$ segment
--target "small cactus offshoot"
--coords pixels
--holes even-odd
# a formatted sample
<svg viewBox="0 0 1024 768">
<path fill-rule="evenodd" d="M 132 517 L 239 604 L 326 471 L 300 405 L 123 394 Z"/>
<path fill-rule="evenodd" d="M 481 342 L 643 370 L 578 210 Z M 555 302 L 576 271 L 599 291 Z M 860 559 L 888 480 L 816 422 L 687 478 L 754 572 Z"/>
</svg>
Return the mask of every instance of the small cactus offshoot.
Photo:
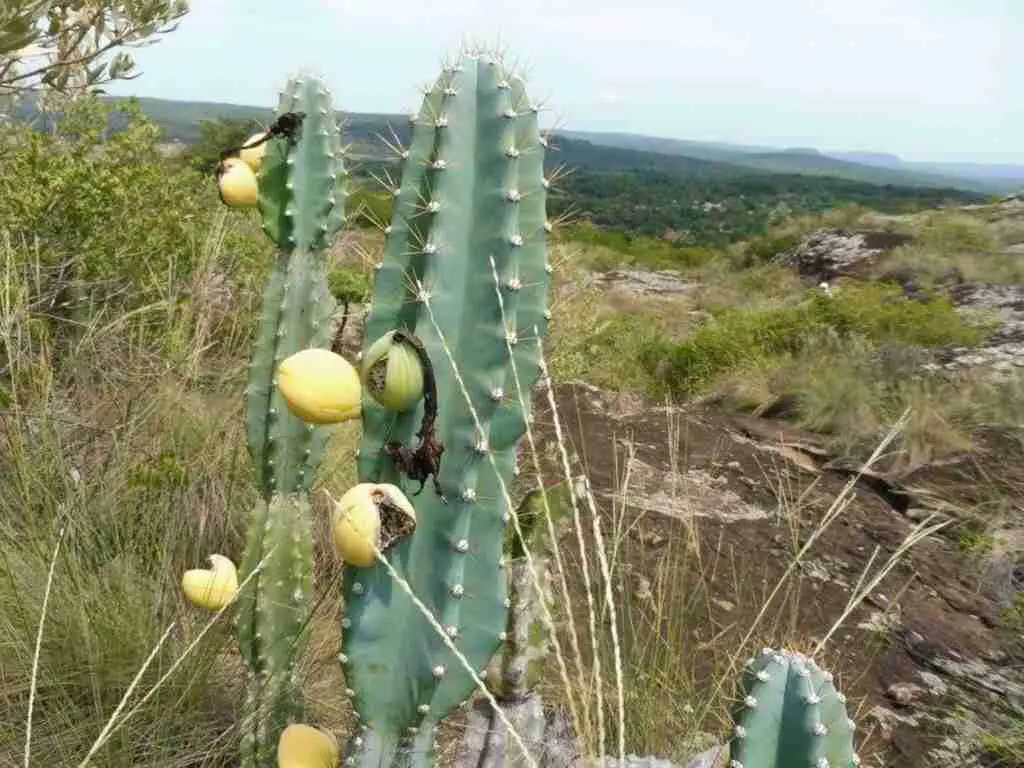
<svg viewBox="0 0 1024 768">
<path fill-rule="evenodd" d="M 733 713 L 734 729 L 730 746 L 731 768 L 854 768 L 861 763 L 854 750 L 854 722 L 848 717 L 844 697 L 833 685 L 831 673 L 822 670 L 810 658 L 794 652 L 766 649 L 747 663 L 741 684 L 740 699 Z"/>
</svg>

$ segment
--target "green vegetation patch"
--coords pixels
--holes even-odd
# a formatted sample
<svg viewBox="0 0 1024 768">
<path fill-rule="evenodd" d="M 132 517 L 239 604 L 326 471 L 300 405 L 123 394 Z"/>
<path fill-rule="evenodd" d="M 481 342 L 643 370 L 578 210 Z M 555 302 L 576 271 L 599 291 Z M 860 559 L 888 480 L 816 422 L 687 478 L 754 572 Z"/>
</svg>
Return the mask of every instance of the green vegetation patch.
<svg viewBox="0 0 1024 768">
<path fill-rule="evenodd" d="M 905 299 L 900 291 L 889 286 L 871 285 L 843 285 L 831 298 L 817 291 L 801 304 L 753 310 L 738 308 L 723 311 L 680 344 L 660 340 L 650 344 L 641 354 L 643 364 L 669 392 L 678 395 L 697 393 L 708 387 L 716 378 L 733 370 L 762 363 L 768 359 L 798 353 L 817 335 L 829 330 L 843 337 L 861 336 L 875 343 L 898 343 L 928 347 L 977 344 L 985 337 L 985 330 L 971 325 L 957 314 L 951 302 L 938 297 L 924 302 Z"/>
</svg>

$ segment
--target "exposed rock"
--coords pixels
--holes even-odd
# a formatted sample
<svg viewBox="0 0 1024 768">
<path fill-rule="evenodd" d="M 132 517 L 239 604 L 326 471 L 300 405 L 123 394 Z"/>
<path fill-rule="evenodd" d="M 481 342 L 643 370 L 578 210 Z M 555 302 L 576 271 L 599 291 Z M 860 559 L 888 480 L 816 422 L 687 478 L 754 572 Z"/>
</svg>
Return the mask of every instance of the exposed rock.
<svg viewBox="0 0 1024 768">
<path fill-rule="evenodd" d="M 925 689 L 913 683 L 893 683 L 886 690 L 886 695 L 896 704 L 902 707 L 906 707 L 918 699 L 925 693 Z"/>
<path fill-rule="evenodd" d="M 880 254 L 912 240 L 909 236 L 885 232 L 857 232 L 849 233 L 834 229 L 825 229 L 809 234 L 793 251 L 782 253 L 775 257 L 774 262 L 795 268 L 801 275 L 819 281 L 827 281 L 848 273 L 851 267 L 875 260 Z"/>
<path fill-rule="evenodd" d="M 891 609 L 881 612 L 872 612 L 868 619 L 857 624 L 857 628 L 863 630 L 880 634 L 885 634 L 899 627 L 901 622 L 898 606 L 895 606 L 895 610 Z"/>
<path fill-rule="evenodd" d="M 995 313 L 1002 326 L 991 341 L 991 346 L 1004 345 L 1016 345 L 1011 354 L 1021 354 L 1024 346 L 1024 286 L 1003 284 L 968 284 L 951 288 L 951 297 L 960 311 L 982 311 Z"/>
<path fill-rule="evenodd" d="M 620 269 L 607 272 L 596 276 L 595 281 L 608 288 L 638 295 L 677 295 L 691 293 L 698 287 L 695 283 L 685 280 L 678 271 L 672 270 L 649 271 Z"/>
<path fill-rule="evenodd" d="M 945 682 L 937 674 L 923 670 L 919 670 L 917 674 L 922 683 L 925 685 L 929 693 L 935 696 L 942 696 L 946 694 L 949 689 Z"/>
<path fill-rule="evenodd" d="M 979 687 L 1011 700 L 1021 700 L 1024 696 L 1024 681 L 1008 679 L 1006 668 L 999 668 L 978 659 L 964 659 L 939 656 L 931 659 L 931 664 L 953 678 L 958 678 L 960 683 Z"/>
<path fill-rule="evenodd" d="M 727 765 L 728 755 L 728 747 L 722 744 L 718 744 L 690 758 L 682 765 L 666 760 L 655 757 L 642 757 L 634 755 L 626 755 L 624 762 L 616 758 L 606 757 L 604 764 L 607 768 L 723 768 Z"/>
<path fill-rule="evenodd" d="M 581 753 L 567 718 L 557 711 L 546 713 L 539 695 L 530 695 L 521 700 L 502 703 L 502 711 L 531 753 L 531 758 L 542 768 L 571 768 L 578 765 Z M 506 724 L 494 713 L 487 700 L 479 700 L 470 711 L 464 737 L 454 764 L 458 768 L 517 768 L 528 764 L 515 740 L 509 736 Z"/>
<path fill-rule="evenodd" d="M 891 739 L 895 730 L 899 724 L 905 724 L 914 727 L 918 726 L 918 720 L 912 716 L 906 715 L 901 715 L 891 710 L 881 706 L 876 706 L 867 713 L 867 719 L 877 725 L 882 738 L 887 741 Z"/>
<path fill-rule="evenodd" d="M 698 517 L 706 517 L 728 522 L 757 520 L 767 518 L 769 514 L 765 509 L 747 502 L 735 492 L 728 488 L 724 476 L 720 478 L 701 470 L 690 470 L 684 473 L 659 471 L 633 456 L 627 469 L 629 481 L 627 488 L 599 494 L 620 503 L 627 503 L 631 509 L 652 512 L 682 520 Z"/>
<path fill-rule="evenodd" d="M 717 745 L 690 759 L 686 764 L 685 768 L 721 768 L 725 765 L 728 758 L 728 747 L 724 745 Z"/>
</svg>

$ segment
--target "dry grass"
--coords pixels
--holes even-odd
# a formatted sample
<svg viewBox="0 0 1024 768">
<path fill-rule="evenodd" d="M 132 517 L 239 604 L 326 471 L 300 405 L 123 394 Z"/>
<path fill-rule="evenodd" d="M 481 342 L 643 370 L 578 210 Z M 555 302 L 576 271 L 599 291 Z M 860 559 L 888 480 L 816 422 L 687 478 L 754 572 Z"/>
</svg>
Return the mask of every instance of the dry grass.
<svg viewBox="0 0 1024 768">
<path fill-rule="evenodd" d="M 166 295 L 152 305 L 112 316 L 100 307 L 65 320 L 38 309 L 45 289 L 31 251 L 9 246 L 3 253 L 0 286 L 0 342 L 5 350 L 0 435 L 0 658 L 0 703 L 7 712 L 24 713 L 35 690 L 31 756 L 33 765 L 76 765 L 122 702 L 132 715 L 96 754 L 96 765 L 232 766 L 243 670 L 226 620 L 191 647 L 205 625 L 180 596 L 179 574 L 218 551 L 238 560 L 246 517 L 257 495 L 245 449 L 242 389 L 259 296 L 233 286 L 217 230 L 198 253 L 197 267 L 187 287 L 169 281 Z M 635 512 L 626 503 L 598 508 L 592 497 L 575 515 L 579 533 L 566 554 L 573 592 L 559 619 L 578 620 L 579 643 L 565 638 L 565 669 L 584 668 L 567 689 L 564 677 L 545 688 L 553 700 L 589 702 L 581 729 L 589 753 L 629 751 L 680 758 L 726 728 L 729 697 L 738 662 L 757 644 L 809 647 L 811 640 L 796 633 L 791 608 L 801 597 L 789 569 L 777 585 L 741 582 L 726 538 L 709 541 L 695 520 L 655 553 L 626 533 Z M 599 383 L 630 383 L 636 361 L 622 351 L 652 328 L 663 335 L 686 330 L 659 305 L 624 307 L 637 317 L 623 338 L 621 315 L 600 316 L 601 295 L 578 284 L 572 271 L 556 288 L 556 322 L 550 364 L 560 377 L 570 370 L 594 379 L 587 361 L 617 352 L 620 359 Z M 317 562 L 318 608 L 304 674 L 312 714 L 320 725 L 342 733 L 352 726 L 338 665 L 338 562 L 322 547 Z M 741 277 L 722 277 L 722 297 L 705 306 L 726 307 L 758 294 L 768 303 L 789 296 L 795 287 L 785 272 L 769 268 Z M 337 428 L 317 486 L 342 489 L 353 483 L 358 424 Z M 738 615 L 758 617 L 752 627 L 736 623 L 694 635 L 722 590 L 733 596 Z M 27 721 L 19 715 L 0 722 L 0 763 L 20 763 Z M 779 496 L 794 531 L 803 517 L 800 491 Z M 813 412 L 836 421 L 834 393 L 826 386 Z M 35 645 L 51 564 L 55 564 L 34 676 Z M 679 445 L 680 423 L 670 410 L 665 444 Z M 318 542 L 327 541 L 323 503 L 314 500 Z M 176 670 L 140 709 L 137 704 L 170 669 Z M 879 416 L 869 428 L 849 427 L 867 434 L 889 423 Z M 916 428 L 922 435 L 938 428 L 926 418 Z M 52 556 L 61 530 L 66 531 L 56 561 Z M 593 622 L 580 610 L 589 604 L 597 614 Z M 629 478 L 623 476 L 621 499 L 628 498 Z M 618 642 L 608 629 L 619 616 Z M 671 458 L 682 471 L 685 454 Z M 794 548 L 794 563 L 808 552 Z M 595 337 L 606 347 L 594 354 Z M 667 717 L 678 730 L 665 731 Z"/>
</svg>

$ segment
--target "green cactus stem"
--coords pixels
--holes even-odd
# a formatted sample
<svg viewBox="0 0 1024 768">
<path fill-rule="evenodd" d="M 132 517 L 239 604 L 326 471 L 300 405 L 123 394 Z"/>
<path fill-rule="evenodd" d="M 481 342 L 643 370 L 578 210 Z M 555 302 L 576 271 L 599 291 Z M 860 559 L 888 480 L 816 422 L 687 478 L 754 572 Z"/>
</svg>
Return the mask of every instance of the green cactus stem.
<svg viewBox="0 0 1024 768">
<path fill-rule="evenodd" d="M 537 335 L 546 333 L 548 275 L 544 141 L 522 80 L 488 57 L 467 56 L 440 76 L 425 97 L 413 126 L 383 257 L 377 273 L 366 334 L 366 345 L 395 329 L 416 336 L 432 361 L 437 389 L 436 419 L 429 434 L 444 451 L 437 466 L 436 485 L 407 477 L 395 442 L 414 452 L 424 446 L 425 403 L 405 413 L 388 412 L 363 395 L 363 433 L 358 462 L 360 480 L 402 485 L 417 508 L 418 530 L 390 553 L 391 564 L 438 620 L 465 659 L 481 675 L 505 636 L 509 604 L 503 550 L 505 526 L 511 516 L 503 492 L 514 476 L 517 447 L 532 414 L 521 410 L 509 349 L 528 403 L 538 370 Z M 429 732 L 474 690 L 471 676 L 380 563 L 370 568 L 345 568 L 342 660 L 346 677 L 363 730 L 348 746 L 361 765 L 424 764 L 429 760 Z M 500 282 L 495 286 L 492 259 Z"/>
<path fill-rule="evenodd" d="M 847 714 L 844 697 L 833 685 L 831 674 L 822 670 L 810 659 L 798 653 L 767 649 L 746 664 L 741 687 L 741 700 L 733 712 L 734 732 L 730 744 L 731 768 L 853 768 L 861 762 L 854 750 L 854 724 Z"/>
<path fill-rule="evenodd" d="M 510 606 L 506 631 L 506 641 L 492 659 L 488 672 L 488 686 L 499 701 L 518 700 L 531 693 L 540 681 L 544 662 L 550 651 L 551 639 L 544 621 L 543 610 L 534 580 L 540 578 L 543 593 L 549 601 L 552 587 L 550 564 L 552 542 L 545 520 L 549 512 L 556 535 L 560 526 L 571 514 L 570 493 L 575 492 L 570 481 L 563 481 L 543 491 L 536 489 L 527 493 L 517 509 L 522 539 L 511 525 L 507 529 L 505 546 Z M 533 569 L 525 556 L 527 549 L 532 553 Z M 544 501 L 545 493 L 548 504 L 546 513 Z"/>
<path fill-rule="evenodd" d="M 274 384 L 274 372 L 281 361 L 299 350 L 330 345 L 335 304 L 327 286 L 325 249 L 344 222 L 345 189 L 339 132 L 327 89 L 317 77 L 301 76 L 291 79 L 280 97 L 278 125 L 287 127 L 269 138 L 259 177 L 259 205 L 265 231 L 280 250 L 265 293 L 263 315 L 250 368 L 247 395 L 248 442 L 262 498 L 252 514 L 239 577 L 245 580 L 263 560 L 263 566 L 240 596 L 237 629 L 240 650 L 249 672 L 242 728 L 242 768 L 262 768 L 276 765 L 276 749 L 281 729 L 302 717 L 302 696 L 296 679 L 298 663 L 307 643 L 312 601 L 312 539 L 309 494 L 328 434 L 292 415 Z"/>
</svg>

